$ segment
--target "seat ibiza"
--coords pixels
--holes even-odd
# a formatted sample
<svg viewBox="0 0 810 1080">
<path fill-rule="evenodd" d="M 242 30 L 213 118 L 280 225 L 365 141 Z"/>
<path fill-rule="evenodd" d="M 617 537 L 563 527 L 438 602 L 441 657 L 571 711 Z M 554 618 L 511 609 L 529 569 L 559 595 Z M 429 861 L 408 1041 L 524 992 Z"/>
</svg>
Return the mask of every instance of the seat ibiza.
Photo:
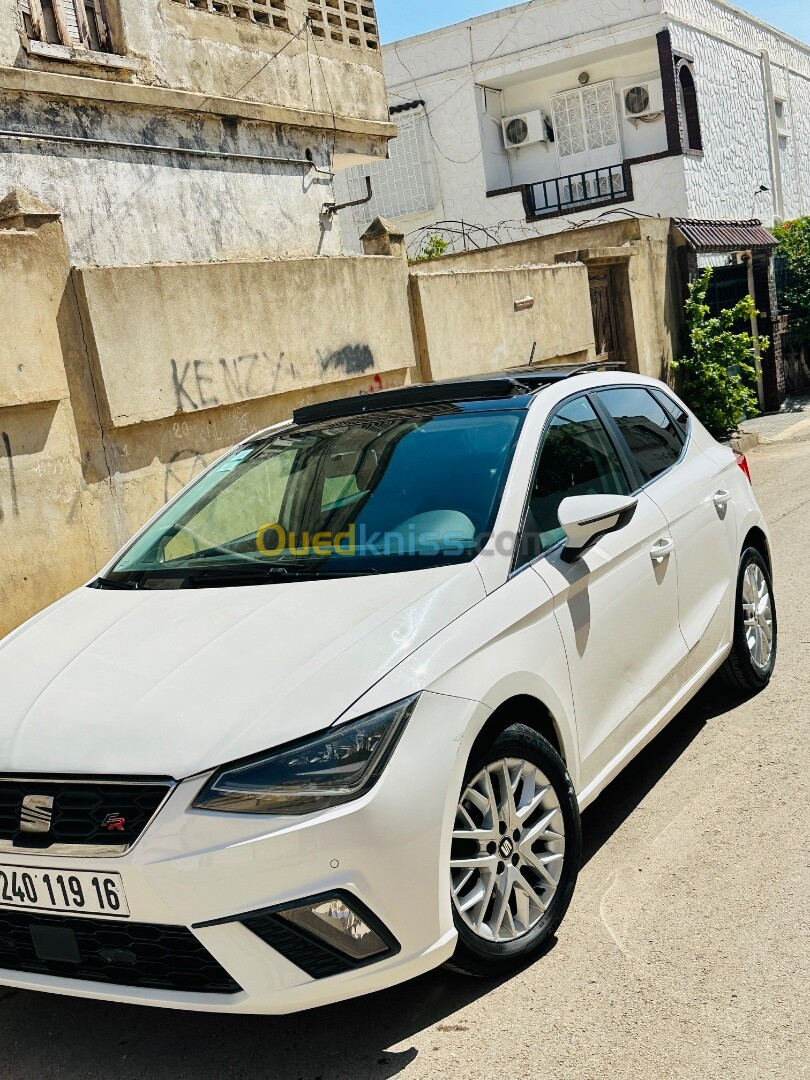
<svg viewBox="0 0 810 1080">
<path fill-rule="evenodd" d="M 759 692 L 775 670 L 777 628 L 767 530 L 742 458 L 717 442 L 662 383 L 617 372 L 535 369 L 468 381 L 411 388 L 305 408 L 289 423 L 252 437 L 215 464 L 158 515 L 96 579 L 0 642 L 0 982 L 10 986 L 158 1006 L 240 1013 L 288 1013 L 360 995 L 410 978 L 446 962 L 475 975 L 504 973 L 541 955 L 572 901 L 580 855 L 580 814 L 710 678 L 720 672 L 738 691 Z"/>
</svg>

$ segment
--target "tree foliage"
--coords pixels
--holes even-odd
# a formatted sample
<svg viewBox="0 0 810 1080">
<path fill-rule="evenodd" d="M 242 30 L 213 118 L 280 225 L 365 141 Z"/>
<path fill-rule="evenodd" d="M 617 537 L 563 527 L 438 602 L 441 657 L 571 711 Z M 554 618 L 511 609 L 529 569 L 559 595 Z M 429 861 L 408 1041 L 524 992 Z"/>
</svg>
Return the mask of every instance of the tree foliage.
<svg viewBox="0 0 810 1080">
<path fill-rule="evenodd" d="M 409 260 L 412 263 L 418 263 L 427 261 L 444 256 L 451 243 L 437 234 L 431 234 L 424 242 L 417 255 Z"/>
<path fill-rule="evenodd" d="M 778 254 L 784 258 L 786 265 L 786 282 L 780 293 L 780 308 L 790 316 L 790 336 L 797 345 L 810 345 L 810 216 L 779 225 L 773 231 L 780 244 Z"/>
<path fill-rule="evenodd" d="M 755 416 L 759 413 L 756 391 L 756 350 L 765 351 L 770 343 L 762 336 L 756 342 L 749 332 L 740 333 L 737 328 L 744 321 L 750 321 L 757 312 L 753 299 L 749 296 L 714 318 L 706 299 L 713 272 L 710 268 L 703 276 L 691 285 L 686 311 L 690 345 L 688 354 L 673 366 L 681 376 L 683 396 L 696 415 L 715 437 L 724 438 L 734 431 L 745 417 Z"/>
</svg>

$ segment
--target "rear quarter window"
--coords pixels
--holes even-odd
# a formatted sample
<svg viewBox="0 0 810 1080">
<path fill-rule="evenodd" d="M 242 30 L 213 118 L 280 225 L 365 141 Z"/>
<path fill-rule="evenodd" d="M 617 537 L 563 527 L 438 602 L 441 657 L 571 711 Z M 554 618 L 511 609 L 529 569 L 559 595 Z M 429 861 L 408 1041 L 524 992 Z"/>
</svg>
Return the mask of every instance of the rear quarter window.
<svg viewBox="0 0 810 1080">
<path fill-rule="evenodd" d="M 683 450 L 682 432 L 672 417 L 645 387 L 627 387 L 599 392 L 599 399 L 615 421 L 636 464 L 645 484 L 657 478 L 677 463 Z"/>
<path fill-rule="evenodd" d="M 653 389 L 652 392 L 654 396 L 664 408 L 674 419 L 679 429 L 686 436 L 688 433 L 690 420 L 689 415 L 680 404 L 664 391 Z"/>
</svg>

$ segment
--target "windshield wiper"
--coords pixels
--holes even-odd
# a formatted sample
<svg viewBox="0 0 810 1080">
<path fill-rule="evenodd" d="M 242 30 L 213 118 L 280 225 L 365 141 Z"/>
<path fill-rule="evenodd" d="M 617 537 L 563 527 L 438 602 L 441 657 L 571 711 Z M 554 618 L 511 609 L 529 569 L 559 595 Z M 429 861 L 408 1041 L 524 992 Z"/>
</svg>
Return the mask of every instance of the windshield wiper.
<svg viewBox="0 0 810 1080">
<path fill-rule="evenodd" d="M 124 581 L 115 581 L 102 577 L 98 577 L 89 587 L 97 589 L 131 591 L 138 590 L 140 586 L 138 582 L 130 580 Z"/>
<path fill-rule="evenodd" d="M 379 575 L 381 571 L 376 568 L 367 568 L 355 570 L 336 571 L 320 566 L 289 567 L 276 565 L 250 570 L 239 570 L 232 572 L 214 569 L 189 575 L 185 586 L 189 588 L 203 588 L 213 586 L 221 587 L 247 585 L 258 585 L 274 581 L 320 581 Z"/>
</svg>

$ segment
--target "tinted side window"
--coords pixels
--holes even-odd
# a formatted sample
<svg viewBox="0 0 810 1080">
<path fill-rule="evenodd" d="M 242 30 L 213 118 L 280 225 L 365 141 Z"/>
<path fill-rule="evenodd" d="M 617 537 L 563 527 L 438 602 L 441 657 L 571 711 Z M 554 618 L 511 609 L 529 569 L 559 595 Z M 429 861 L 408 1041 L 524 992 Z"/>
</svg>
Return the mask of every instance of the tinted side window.
<svg viewBox="0 0 810 1080">
<path fill-rule="evenodd" d="M 689 428 L 689 416 L 679 404 L 667 394 L 663 391 L 657 390 L 652 390 L 653 394 L 671 416 L 672 415 L 681 431 L 686 435 Z"/>
<path fill-rule="evenodd" d="M 602 424 L 589 402 L 583 397 L 562 407 L 553 418 L 544 442 L 532 487 L 517 560 L 517 567 L 525 565 L 561 541 L 565 534 L 559 523 L 558 512 L 561 501 L 570 496 L 597 494 L 629 495 L 629 486 L 623 468 Z"/>
<path fill-rule="evenodd" d="M 682 441 L 673 419 L 646 389 L 639 387 L 603 391 L 599 392 L 599 398 L 616 422 L 641 473 L 645 483 L 653 480 L 675 464 L 682 453 Z"/>
</svg>

